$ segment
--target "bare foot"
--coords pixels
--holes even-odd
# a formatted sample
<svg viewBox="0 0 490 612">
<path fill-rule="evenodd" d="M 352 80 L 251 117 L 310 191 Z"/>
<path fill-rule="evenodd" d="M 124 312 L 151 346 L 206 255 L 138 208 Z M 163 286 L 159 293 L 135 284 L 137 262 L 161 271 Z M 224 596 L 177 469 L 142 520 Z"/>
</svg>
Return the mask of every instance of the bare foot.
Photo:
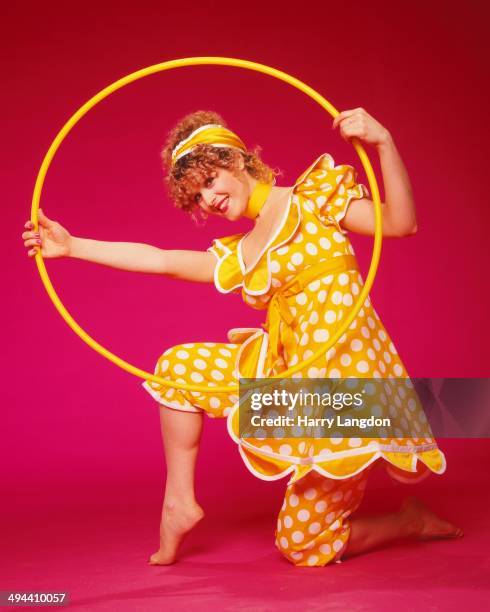
<svg viewBox="0 0 490 612">
<path fill-rule="evenodd" d="M 439 517 L 433 512 L 421 501 L 414 497 L 408 497 L 402 504 L 401 511 L 407 518 L 407 523 L 411 523 L 414 529 L 413 534 L 417 539 L 422 540 L 453 538 L 463 537 L 463 530 L 445 520 Z"/>
<path fill-rule="evenodd" d="M 187 533 L 204 517 L 204 511 L 198 504 L 190 505 L 183 505 L 178 503 L 170 504 L 164 504 L 162 519 L 160 530 L 160 549 L 150 557 L 149 565 L 168 565 L 176 562 L 177 552 L 179 547 Z"/>
</svg>

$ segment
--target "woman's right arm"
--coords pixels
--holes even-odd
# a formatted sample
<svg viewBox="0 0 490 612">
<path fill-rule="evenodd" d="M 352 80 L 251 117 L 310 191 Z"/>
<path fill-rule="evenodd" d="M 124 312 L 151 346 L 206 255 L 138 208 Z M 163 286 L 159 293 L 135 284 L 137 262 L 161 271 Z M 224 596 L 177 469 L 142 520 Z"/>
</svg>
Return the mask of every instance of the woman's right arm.
<svg viewBox="0 0 490 612">
<path fill-rule="evenodd" d="M 123 270 L 146 273 L 162 274 L 181 279 L 199 282 L 213 282 L 216 257 L 210 252 L 183 250 L 165 250 L 146 244 L 122 242 L 110 242 L 74 237 L 60 224 L 46 217 L 42 210 L 38 210 L 39 232 L 35 234 L 31 221 L 25 224 L 27 231 L 22 234 L 25 246 L 30 248 L 28 255 L 32 258 L 40 247 L 43 258 L 72 257 Z"/>
</svg>

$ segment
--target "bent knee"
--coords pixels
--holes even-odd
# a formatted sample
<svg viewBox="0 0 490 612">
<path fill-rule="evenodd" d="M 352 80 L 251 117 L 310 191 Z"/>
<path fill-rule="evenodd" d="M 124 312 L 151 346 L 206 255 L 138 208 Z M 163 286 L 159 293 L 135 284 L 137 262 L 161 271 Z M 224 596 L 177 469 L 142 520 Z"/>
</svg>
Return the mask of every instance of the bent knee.
<svg viewBox="0 0 490 612">
<path fill-rule="evenodd" d="M 292 543 L 284 536 L 281 536 L 276 539 L 275 544 L 279 551 L 288 561 L 297 566 L 308 567 L 319 567 L 327 565 L 334 562 L 339 559 L 345 546 L 344 540 L 336 537 L 327 542 L 323 541 L 321 543 L 314 540 L 296 545 Z"/>
</svg>

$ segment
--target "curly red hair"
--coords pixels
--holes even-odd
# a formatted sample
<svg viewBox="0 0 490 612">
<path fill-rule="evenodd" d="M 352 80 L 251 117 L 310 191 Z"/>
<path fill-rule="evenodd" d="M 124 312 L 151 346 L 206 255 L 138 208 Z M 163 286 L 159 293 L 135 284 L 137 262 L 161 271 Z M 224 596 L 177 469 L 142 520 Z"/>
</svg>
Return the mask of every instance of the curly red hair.
<svg viewBox="0 0 490 612">
<path fill-rule="evenodd" d="M 211 111 L 198 111 L 184 117 L 170 132 L 161 154 L 166 175 L 165 180 L 169 195 L 177 207 L 189 213 L 195 218 L 194 214 L 199 207 L 194 200 L 194 195 L 198 192 L 206 178 L 210 176 L 216 167 L 225 168 L 235 173 L 239 172 L 238 163 L 240 156 L 244 159 L 245 169 L 254 178 L 262 182 L 271 182 L 279 172 L 271 168 L 260 159 L 260 148 L 258 147 L 251 151 L 242 152 L 232 148 L 216 147 L 204 144 L 200 144 L 188 154 L 182 157 L 173 166 L 171 161 L 172 151 L 179 142 L 186 138 L 196 129 L 207 124 L 215 124 L 227 127 L 226 123 L 220 115 Z"/>
</svg>

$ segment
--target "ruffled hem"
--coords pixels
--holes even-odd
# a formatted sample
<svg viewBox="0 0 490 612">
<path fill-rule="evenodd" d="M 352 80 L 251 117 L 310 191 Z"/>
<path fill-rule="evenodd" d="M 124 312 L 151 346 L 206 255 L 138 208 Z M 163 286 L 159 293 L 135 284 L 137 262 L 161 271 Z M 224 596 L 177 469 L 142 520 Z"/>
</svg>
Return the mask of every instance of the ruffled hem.
<svg viewBox="0 0 490 612">
<path fill-rule="evenodd" d="M 322 460 L 321 456 L 308 459 L 309 463 L 305 464 L 305 459 L 294 457 L 287 457 L 275 456 L 258 453 L 247 447 L 245 442 L 241 441 L 239 445 L 239 451 L 245 464 L 252 474 L 262 480 L 271 481 L 281 479 L 292 473 L 288 485 L 298 481 L 311 471 L 315 471 L 328 478 L 339 480 L 347 479 L 361 472 L 377 460 L 382 459 L 387 462 L 387 470 L 391 477 L 403 483 L 412 483 L 419 482 L 424 479 L 432 472 L 439 475 L 444 473 L 446 469 L 446 460 L 444 454 L 434 444 L 432 449 L 417 452 L 403 453 L 386 452 L 378 448 L 373 452 L 374 445 L 360 449 L 329 454 L 329 460 Z"/>
<path fill-rule="evenodd" d="M 175 403 L 163 398 L 159 392 L 151 387 L 151 384 L 147 381 L 142 382 L 142 387 L 160 404 L 172 409 L 177 410 L 184 412 L 189 412 L 196 413 L 203 412 L 203 410 L 198 408 L 193 407 L 186 407 L 179 403 L 175 402 Z"/>
</svg>

